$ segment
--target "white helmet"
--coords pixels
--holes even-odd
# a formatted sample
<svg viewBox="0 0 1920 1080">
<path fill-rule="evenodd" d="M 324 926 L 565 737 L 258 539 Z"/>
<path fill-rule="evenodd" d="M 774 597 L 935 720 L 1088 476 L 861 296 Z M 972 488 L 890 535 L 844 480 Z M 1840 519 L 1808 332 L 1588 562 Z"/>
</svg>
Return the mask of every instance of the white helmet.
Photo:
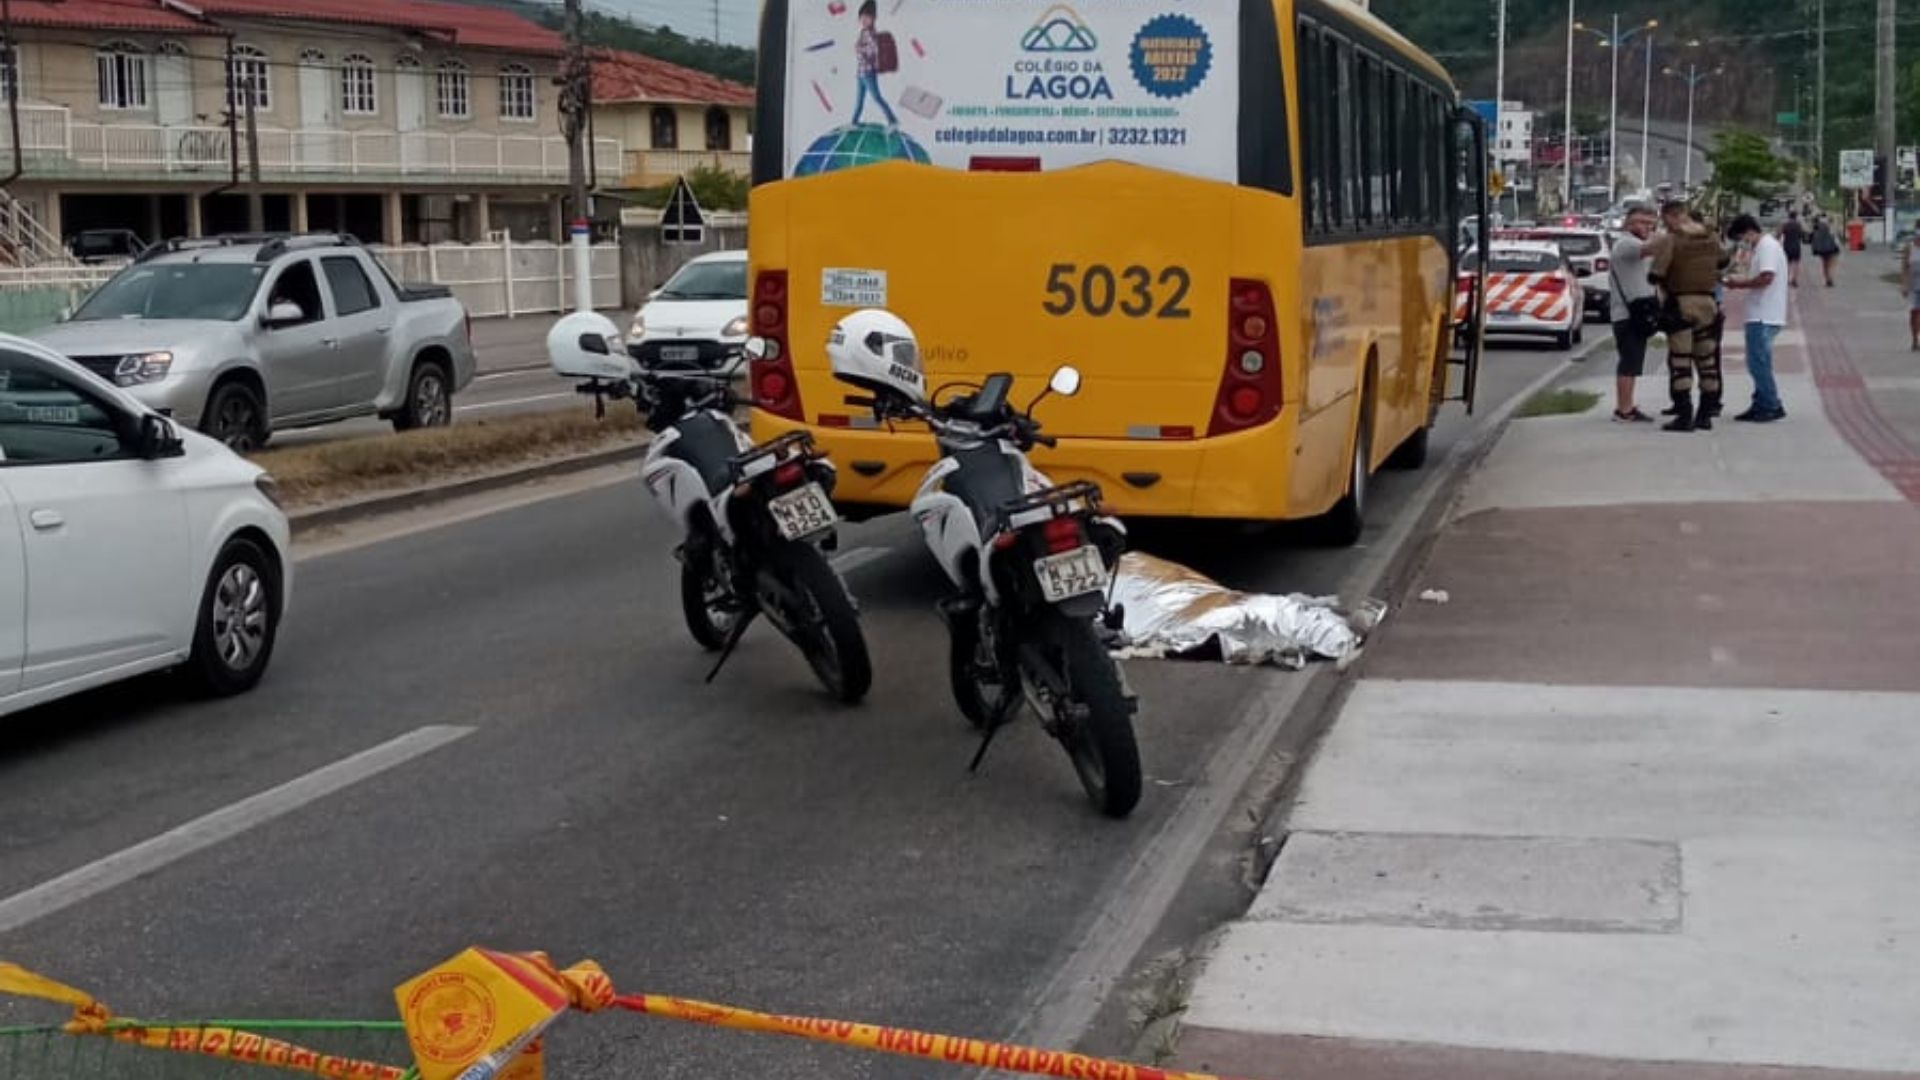
<svg viewBox="0 0 1920 1080">
<path fill-rule="evenodd" d="M 846 316 L 835 325 L 829 337 L 827 352 L 835 378 L 872 392 L 889 392 L 901 395 L 916 403 L 926 400 L 926 383 L 920 353 L 913 330 L 906 322 L 884 309 L 864 309 Z"/>
<path fill-rule="evenodd" d="M 569 378 L 589 378 L 620 380 L 630 377 L 636 365 L 626 350 L 617 326 L 609 318 L 594 312 L 576 312 L 557 320 L 546 339 L 551 367 L 560 375 Z"/>
</svg>

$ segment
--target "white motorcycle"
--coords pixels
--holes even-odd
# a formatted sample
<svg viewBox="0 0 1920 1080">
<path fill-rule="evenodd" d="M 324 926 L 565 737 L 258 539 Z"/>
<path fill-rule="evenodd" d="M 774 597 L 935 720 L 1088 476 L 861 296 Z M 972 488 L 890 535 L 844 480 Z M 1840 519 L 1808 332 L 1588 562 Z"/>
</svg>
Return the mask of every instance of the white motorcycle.
<svg viewBox="0 0 1920 1080">
<path fill-rule="evenodd" d="M 1132 720 L 1137 704 L 1102 639 L 1119 625 L 1121 613 L 1106 602 L 1112 571 L 1125 547 L 1125 528 L 1100 512 L 1101 489 L 1088 481 L 1055 486 L 1029 462 L 1026 452 L 1036 445 L 1055 445 L 1033 418 L 1033 409 L 1050 394 L 1074 396 L 1081 376 L 1072 366 L 1056 370 L 1047 389 L 1023 413 L 1009 406 L 1013 377 L 997 373 L 941 406 L 916 392 L 922 380 L 889 360 L 884 368 L 835 364 L 835 376 L 872 393 L 872 397 L 847 397 L 848 405 L 871 409 L 878 420 L 917 420 L 931 427 L 943 455 L 926 476 L 910 507 L 930 549 L 957 591 L 940 606 L 950 633 L 950 682 L 958 707 L 982 735 L 976 769 L 996 732 L 1026 703 L 1067 752 L 1088 796 L 1100 811 L 1115 818 L 1129 815 L 1141 796 L 1141 766 Z"/>
<path fill-rule="evenodd" d="M 853 600 L 821 550 L 834 544 L 838 515 L 830 499 L 836 470 L 805 433 L 795 433 L 755 446 L 734 420 L 730 371 L 668 366 L 644 369 L 622 349 L 616 326 L 602 315 L 581 313 L 562 318 L 548 338 L 551 366 L 597 400 L 633 398 L 654 435 L 641 469 L 646 488 L 682 530 L 680 595 L 685 622 L 698 644 L 720 654 L 707 679 L 712 682 L 755 617 L 763 616 L 799 648 L 827 691 L 844 702 L 858 702 L 871 686 L 871 664 Z"/>
</svg>

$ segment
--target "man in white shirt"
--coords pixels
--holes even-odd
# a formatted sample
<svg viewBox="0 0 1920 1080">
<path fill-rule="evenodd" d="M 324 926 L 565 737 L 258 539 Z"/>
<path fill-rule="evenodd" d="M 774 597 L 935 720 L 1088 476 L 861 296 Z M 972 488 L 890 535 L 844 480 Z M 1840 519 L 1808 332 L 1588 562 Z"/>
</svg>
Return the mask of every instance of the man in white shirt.
<svg viewBox="0 0 1920 1080">
<path fill-rule="evenodd" d="M 1765 233 L 1754 216 L 1743 214 L 1736 218 L 1728 230 L 1729 239 L 1752 245 L 1752 257 L 1748 274 L 1725 281 L 1727 288 L 1749 291 L 1745 316 L 1745 335 L 1748 369 L 1754 384 L 1752 407 L 1733 418 L 1737 421 L 1765 423 L 1780 420 L 1786 416 L 1774 376 L 1772 347 L 1775 338 L 1787 321 L 1790 285 L 1788 260 L 1780 241 Z"/>
</svg>

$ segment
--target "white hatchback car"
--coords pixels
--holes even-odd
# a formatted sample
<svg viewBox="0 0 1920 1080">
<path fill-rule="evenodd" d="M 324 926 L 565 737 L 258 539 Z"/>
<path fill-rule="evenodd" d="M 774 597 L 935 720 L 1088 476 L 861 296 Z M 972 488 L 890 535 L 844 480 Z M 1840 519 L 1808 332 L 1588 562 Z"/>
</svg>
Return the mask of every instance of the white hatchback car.
<svg viewBox="0 0 1920 1080">
<path fill-rule="evenodd" d="M 691 259 L 652 295 L 635 317 L 627 341 L 630 354 L 644 366 L 696 364 L 708 370 L 724 367 L 739 357 L 748 335 L 747 252 L 727 251 Z"/>
<path fill-rule="evenodd" d="M 140 673 L 181 666 L 210 693 L 234 694 L 255 686 L 270 660 L 291 587 L 290 529 L 265 472 L 213 440 L 178 426 L 49 348 L 9 335 L 0 335 L 0 716 Z"/>
</svg>

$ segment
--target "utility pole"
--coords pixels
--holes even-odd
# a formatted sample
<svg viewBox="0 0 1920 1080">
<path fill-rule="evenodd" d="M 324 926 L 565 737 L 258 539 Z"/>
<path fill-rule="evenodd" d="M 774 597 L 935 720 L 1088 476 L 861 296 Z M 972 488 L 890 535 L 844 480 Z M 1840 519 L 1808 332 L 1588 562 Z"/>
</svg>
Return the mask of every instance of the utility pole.
<svg viewBox="0 0 1920 1080">
<path fill-rule="evenodd" d="M 1642 135 L 1639 162 L 1641 189 L 1650 192 L 1652 187 L 1650 180 L 1650 125 L 1651 75 L 1653 71 L 1654 35 L 1649 31 L 1647 38 L 1644 75 Z"/>
<path fill-rule="evenodd" d="M 1896 0 L 1878 0 L 1876 67 L 1876 105 L 1877 151 L 1882 164 L 1882 202 L 1884 236 L 1889 245 L 1894 241 L 1895 227 L 1894 211 L 1897 176 L 1895 77 L 1895 38 Z"/>
<path fill-rule="evenodd" d="M 718 45 L 721 39 L 721 9 L 719 0 L 714 0 L 713 5 L 713 42 Z"/>
<path fill-rule="evenodd" d="M 1505 43 L 1507 26 L 1507 0 L 1497 0 L 1496 77 L 1494 130 L 1491 145 L 1496 148 L 1500 146 L 1504 109 Z M 1515 188 L 1516 217 L 1518 217 L 1518 192 Z M 1504 166 L 1496 152 L 1496 166 Z M 1512 177 L 1506 182 L 1512 187 Z"/>
<path fill-rule="evenodd" d="M 257 85 L 250 75 L 243 91 L 245 98 L 245 119 L 249 180 L 247 195 L 248 228 L 251 233 L 265 232 L 263 197 L 261 190 L 261 170 L 256 111 Z"/>
<path fill-rule="evenodd" d="M 1617 11 L 1611 17 L 1611 37 L 1607 40 L 1611 56 L 1611 91 L 1609 116 L 1608 181 L 1607 186 L 1609 207 L 1617 202 L 1618 159 L 1617 154 L 1618 85 L 1621 36 L 1619 25 L 1619 15 Z"/>
<path fill-rule="evenodd" d="M 1565 176 L 1563 213 L 1570 213 L 1574 207 L 1574 158 L 1575 132 L 1573 104 L 1574 50 L 1576 19 L 1575 0 L 1568 0 L 1566 75 L 1563 162 Z"/>
<path fill-rule="evenodd" d="M 582 41 L 581 0 L 565 0 L 563 29 L 566 43 L 560 107 L 562 128 L 568 145 L 570 190 L 569 224 L 576 311 L 593 311 L 589 212 L 586 171 L 588 105 L 590 89 L 590 70 Z"/>
<path fill-rule="evenodd" d="M 9 186 L 24 173 L 24 160 L 20 129 L 20 119 L 18 103 L 19 60 L 14 37 L 14 26 L 10 0 L 0 0 L 0 49 L 5 49 L 0 58 L 5 62 L 0 77 L 4 77 L 14 162 L 9 173 L 0 183 L 0 187 Z"/>
<path fill-rule="evenodd" d="M 1825 0 L 1815 0 L 1816 6 L 1817 33 L 1816 48 L 1815 159 L 1816 183 L 1820 182 L 1825 176 L 1824 139 L 1824 127 L 1826 116 L 1826 49 Z"/>
</svg>

